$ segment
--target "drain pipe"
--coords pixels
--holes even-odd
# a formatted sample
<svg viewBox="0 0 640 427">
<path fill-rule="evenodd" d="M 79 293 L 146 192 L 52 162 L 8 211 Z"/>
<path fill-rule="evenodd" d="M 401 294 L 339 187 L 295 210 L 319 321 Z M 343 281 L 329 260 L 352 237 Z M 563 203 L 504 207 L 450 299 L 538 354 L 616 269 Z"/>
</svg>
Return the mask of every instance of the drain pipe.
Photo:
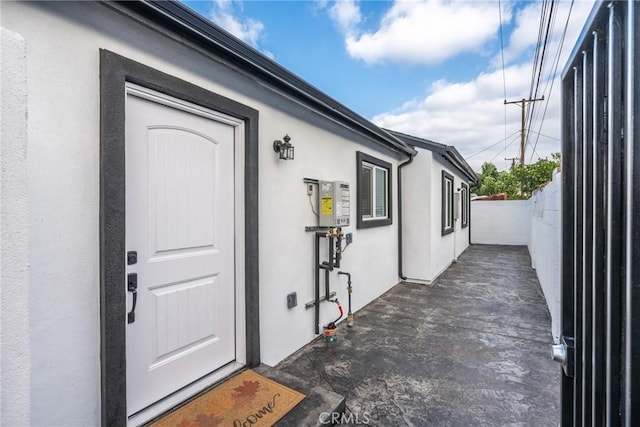
<svg viewBox="0 0 640 427">
<path fill-rule="evenodd" d="M 402 280 L 406 280 L 408 278 L 403 273 L 403 251 L 402 228 L 403 221 L 402 208 L 402 184 L 401 169 L 413 162 L 415 155 L 409 155 L 409 159 L 405 162 L 400 164 L 397 169 L 398 179 L 398 224 L 398 275 Z"/>
</svg>

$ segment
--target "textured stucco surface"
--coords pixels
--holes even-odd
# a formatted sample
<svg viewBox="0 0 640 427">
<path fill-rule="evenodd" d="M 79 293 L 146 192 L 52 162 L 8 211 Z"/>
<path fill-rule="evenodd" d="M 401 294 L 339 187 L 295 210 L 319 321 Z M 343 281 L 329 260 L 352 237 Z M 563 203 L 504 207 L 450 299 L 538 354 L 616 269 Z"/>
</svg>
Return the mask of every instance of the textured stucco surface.
<svg viewBox="0 0 640 427">
<path fill-rule="evenodd" d="M 0 400 L 0 425 L 13 426 L 30 425 L 30 368 L 29 313 L 28 309 L 29 291 L 27 205 L 27 104 L 26 49 L 23 36 L 1 28 L 1 61 L 0 65 L 2 110 L 0 126 L 1 131 L 0 168 Z"/>
<path fill-rule="evenodd" d="M 471 242 L 479 244 L 508 245 L 529 245 L 531 236 L 531 204 L 529 200 L 500 200 L 490 201 L 476 200 L 471 202 Z"/>
<path fill-rule="evenodd" d="M 358 414 L 360 421 L 367 417 L 370 425 L 463 426 L 531 425 L 540 426 L 558 425 L 560 408 L 560 367 L 549 358 L 549 345 L 552 341 L 547 308 L 526 247 L 473 245 L 433 285 L 399 284 L 356 314 L 354 328 L 339 327 L 337 343 L 329 344 L 317 340 L 275 368 L 345 396 L 347 413 Z M 354 276 L 355 299 L 360 285 Z M 296 420 L 286 419 L 282 423 L 294 425 Z"/>
<path fill-rule="evenodd" d="M 555 342 L 559 342 L 561 331 L 561 265 L 562 259 L 561 196 L 561 174 L 555 171 L 551 182 L 544 187 L 534 192 L 530 200 L 532 206 L 531 235 L 529 250 L 532 260 L 532 265 L 536 270 L 541 287 L 545 296 L 552 320 L 552 332 Z"/>
</svg>

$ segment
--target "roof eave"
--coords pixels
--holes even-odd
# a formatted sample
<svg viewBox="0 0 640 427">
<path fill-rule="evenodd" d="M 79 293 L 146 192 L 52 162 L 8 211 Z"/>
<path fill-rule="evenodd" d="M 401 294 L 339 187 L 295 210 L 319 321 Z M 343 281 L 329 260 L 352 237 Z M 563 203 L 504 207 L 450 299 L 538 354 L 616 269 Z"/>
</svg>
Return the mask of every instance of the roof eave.
<svg viewBox="0 0 640 427">
<path fill-rule="evenodd" d="M 478 179 L 477 175 L 460 154 L 454 146 L 447 145 L 430 140 L 413 136 L 400 132 L 388 129 L 383 129 L 387 132 L 401 139 L 409 145 L 412 146 L 428 150 L 439 154 L 446 158 L 446 159 L 473 183 L 477 183 Z"/>
<path fill-rule="evenodd" d="M 119 2 L 119 4 L 129 9 L 143 12 L 146 17 L 173 31 L 185 36 L 205 47 L 214 50 L 218 55 L 222 55 L 237 66 L 254 74 L 264 81 L 289 94 L 306 104 L 370 139 L 394 151 L 411 156 L 416 154 L 415 150 L 398 138 L 389 134 L 368 120 L 343 105 L 247 44 L 243 42 L 186 6 L 176 1 L 141 0 L 137 2 Z"/>
</svg>

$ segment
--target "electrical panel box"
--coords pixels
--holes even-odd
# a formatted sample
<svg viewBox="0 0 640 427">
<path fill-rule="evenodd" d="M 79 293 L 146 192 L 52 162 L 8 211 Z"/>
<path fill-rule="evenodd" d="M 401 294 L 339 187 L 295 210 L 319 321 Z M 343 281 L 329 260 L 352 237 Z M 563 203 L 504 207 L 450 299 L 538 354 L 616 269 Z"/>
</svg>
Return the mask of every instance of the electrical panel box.
<svg viewBox="0 0 640 427">
<path fill-rule="evenodd" d="M 335 181 L 319 181 L 318 185 L 319 227 L 344 227 L 349 225 L 350 219 L 350 191 L 349 184 L 345 182 Z"/>
</svg>

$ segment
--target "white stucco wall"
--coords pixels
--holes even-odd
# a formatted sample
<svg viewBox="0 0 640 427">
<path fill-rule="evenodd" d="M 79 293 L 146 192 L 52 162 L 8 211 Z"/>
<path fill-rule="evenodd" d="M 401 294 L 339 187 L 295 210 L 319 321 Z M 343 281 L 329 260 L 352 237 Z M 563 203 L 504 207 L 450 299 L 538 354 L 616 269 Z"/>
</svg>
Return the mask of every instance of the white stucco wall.
<svg viewBox="0 0 640 427">
<path fill-rule="evenodd" d="M 18 410 L 30 412 L 32 425 L 96 426 L 100 421 L 99 178 L 99 48 L 109 50 L 260 110 L 259 139 L 260 198 L 259 203 L 261 354 L 263 362 L 273 365 L 314 338 L 313 310 L 305 310 L 304 303 L 313 299 L 313 233 L 304 233 L 304 225 L 314 225 L 303 177 L 350 182 L 355 201 L 355 154 L 357 149 L 393 164 L 393 183 L 397 183 L 397 158 L 389 152 L 355 143 L 365 139 L 274 93 L 253 80 L 147 28 L 134 25 L 126 17 L 92 1 L 68 4 L 42 2 L 33 4 L 2 2 L 2 26 L 22 36 L 26 43 L 28 134 L 28 164 L 26 168 L 26 196 L 31 204 L 23 219 L 28 232 L 30 276 L 28 280 L 29 304 L 22 322 L 28 321 L 30 359 L 24 360 L 28 369 L 18 379 L 29 384 L 31 396 Z M 354 242 L 344 255 L 342 269 L 353 273 L 353 302 L 355 311 L 397 283 L 397 207 L 394 187 L 394 225 L 361 230 L 355 229 L 355 206 L 351 217 Z M 292 138 L 297 158 L 290 162 L 277 160 L 271 144 L 287 132 Z M 347 300 L 345 280 L 332 273 L 332 286 L 343 303 Z M 333 304 L 322 303 L 321 324 L 333 319 L 338 311 Z M 286 309 L 286 294 L 298 291 L 298 307 Z"/>
<path fill-rule="evenodd" d="M 455 223 L 455 232 L 442 236 L 441 224 L 442 194 L 442 173 L 443 169 L 454 176 L 454 189 L 460 188 L 462 182 L 468 183 L 457 170 L 450 165 L 446 165 L 444 159 L 438 161 L 439 156 L 426 149 L 416 148 L 418 153 L 413 162 L 403 169 L 403 271 L 408 280 L 412 280 L 420 282 L 431 282 L 441 274 L 469 245 L 468 228 L 462 228 L 460 218 Z"/>
<path fill-rule="evenodd" d="M 432 186 L 431 170 L 432 166 L 432 151 L 416 148 L 418 155 L 414 158 L 413 162 L 402 169 L 403 209 L 403 223 L 402 227 L 403 239 L 403 273 L 408 280 L 421 281 L 428 281 L 431 277 L 430 259 L 431 255 L 431 247 L 430 243 L 432 228 L 432 222 L 440 219 L 433 217 L 431 196 Z"/>
<path fill-rule="evenodd" d="M 555 171 L 551 182 L 541 189 L 534 192 L 530 200 L 532 205 L 531 232 L 529 251 L 531 255 L 533 268 L 535 268 L 548 306 L 552 321 L 552 332 L 555 342 L 559 341 L 561 330 L 561 240 L 562 235 L 561 222 L 561 174 Z"/>
<path fill-rule="evenodd" d="M 431 247 L 431 280 L 436 278 L 461 254 L 466 250 L 469 244 L 468 233 L 469 235 L 468 227 L 462 228 L 461 223 L 461 217 L 454 221 L 454 232 L 442 236 L 442 221 L 441 217 L 442 201 L 442 170 L 454 176 L 454 195 L 456 191 L 460 187 L 462 182 L 468 183 L 467 179 L 463 180 L 461 174 L 449 164 L 444 164 L 444 159 L 439 160 L 438 156 L 434 156 L 432 163 L 431 174 L 432 183 L 431 192 L 432 218 L 436 219 L 431 223 L 431 239 L 430 243 Z"/>
<path fill-rule="evenodd" d="M 0 425 L 9 426 L 30 425 L 30 389 L 29 294 L 28 225 L 27 168 L 27 113 L 26 48 L 24 39 L 20 35 L 1 28 L 1 57 L 0 68 L 2 108 L 0 122 L 1 135 L 0 158 Z"/>
<path fill-rule="evenodd" d="M 471 243 L 476 244 L 521 245 L 528 245 L 531 234 L 531 205 L 529 200 L 497 200 L 492 201 L 471 201 Z"/>
</svg>

